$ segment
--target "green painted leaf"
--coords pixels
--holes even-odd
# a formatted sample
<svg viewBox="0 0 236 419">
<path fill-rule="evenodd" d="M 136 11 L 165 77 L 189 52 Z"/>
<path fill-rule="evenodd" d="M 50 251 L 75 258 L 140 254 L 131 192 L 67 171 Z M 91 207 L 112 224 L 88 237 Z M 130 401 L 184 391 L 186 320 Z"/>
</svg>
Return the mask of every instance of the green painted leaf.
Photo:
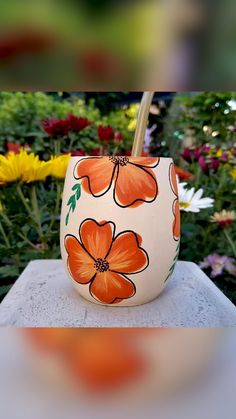
<svg viewBox="0 0 236 419">
<path fill-rule="evenodd" d="M 69 199 L 67 205 L 70 205 L 72 208 L 72 210 L 74 205 L 74 208 L 76 204 L 75 195 L 72 195 Z"/>
<path fill-rule="evenodd" d="M 65 224 L 68 225 L 69 219 L 69 211 L 67 215 L 66 214 Z"/>
<path fill-rule="evenodd" d="M 76 196 L 76 200 L 78 200 L 80 198 L 81 194 L 81 186 L 80 184 L 78 189 L 77 187 Z"/>
<path fill-rule="evenodd" d="M 75 184 L 72 188 L 72 190 L 76 191 L 76 190 L 81 188 L 81 185 L 79 184 Z"/>
</svg>

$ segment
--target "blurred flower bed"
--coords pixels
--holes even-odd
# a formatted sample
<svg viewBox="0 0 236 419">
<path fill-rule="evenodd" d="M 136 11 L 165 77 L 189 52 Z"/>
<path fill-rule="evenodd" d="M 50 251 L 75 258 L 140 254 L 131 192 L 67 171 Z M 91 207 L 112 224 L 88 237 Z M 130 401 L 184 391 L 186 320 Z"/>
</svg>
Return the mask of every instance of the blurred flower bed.
<svg viewBox="0 0 236 419">
<path fill-rule="evenodd" d="M 60 258 L 59 240 L 60 208 L 64 178 L 71 150 L 79 155 L 130 155 L 138 111 L 138 104 L 124 105 L 113 109 L 104 116 L 92 100 L 86 104 L 84 100 L 77 96 L 62 99 L 60 94 L 30 93 L 15 93 L 1 92 L 0 97 L 0 290 L 1 297 L 6 293 L 30 260 L 36 259 Z M 175 160 L 179 183 L 180 205 L 182 212 L 182 233 L 180 259 L 197 262 L 232 301 L 236 301 L 235 285 L 236 281 L 236 220 L 235 206 L 236 200 L 236 152 L 234 99 L 231 93 L 214 94 L 208 92 L 191 96 L 176 96 L 162 121 L 163 131 L 155 136 L 156 126 L 149 123 L 145 141 L 144 154 L 171 155 Z M 157 106 L 152 113 L 159 115 Z"/>
</svg>

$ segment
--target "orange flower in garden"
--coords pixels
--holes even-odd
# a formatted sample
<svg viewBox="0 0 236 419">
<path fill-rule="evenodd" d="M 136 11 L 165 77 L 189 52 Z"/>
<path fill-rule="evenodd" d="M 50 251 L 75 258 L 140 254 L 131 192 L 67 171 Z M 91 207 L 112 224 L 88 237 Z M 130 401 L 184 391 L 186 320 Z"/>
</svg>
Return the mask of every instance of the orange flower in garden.
<svg viewBox="0 0 236 419">
<path fill-rule="evenodd" d="M 99 197 L 105 194 L 111 187 L 114 181 L 114 189 L 113 196 L 116 204 L 122 207 L 130 207 L 134 208 L 140 205 L 144 202 L 152 202 L 156 199 L 158 192 L 158 188 L 155 174 L 152 169 L 157 166 L 159 162 L 159 158 L 148 157 L 144 158 L 122 156 L 124 157 L 111 156 L 113 157 L 91 157 L 80 160 L 76 165 L 73 176 L 77 179 L 82 179 L 82 184 L 83 188 L 87 193 L 91 193 L 95 197 Z"/>
<path fill-rule="evenodd" d="M 179 177 L 180 181 L 182 181 L 189 180 L 193 178 L 193 174 L 186 170 L 181 168 L 181 167 L 175 165 L 175 167 L 174 165 L 176 175 Z"/>
<path fill-rule="evenodd" d="M 132 297 L 135 293 L 135 284 L 125 276 L 141 272 L 148 267 L 148 256 L 144 249 L 140 248 L 142 240 L 138 234 L 130 230 L 119 233 L 115 238 L 115 226 L 113 222 L 109 222 L 103 221 L 99 223 L 91 219 L 86 219 L 80 226 L 79 232 L 80 240 L 70 234 L 65 237 L 65 247 L 68 254 L 68 269 L 73 279 L 80 284 L 90 284 L 89 290 L 91 295 L 100 302 L 108 304 L 118 303 L 124 299 Z"/>
<path fill-rule="evenodd" d="M 176 199 L 173 204 L 173 212 L 174 216 L 173 227 L 173 236 L 175 241 L 178 241 L 180 237 L 180 211 L 178 199 Z"/>
</svg>

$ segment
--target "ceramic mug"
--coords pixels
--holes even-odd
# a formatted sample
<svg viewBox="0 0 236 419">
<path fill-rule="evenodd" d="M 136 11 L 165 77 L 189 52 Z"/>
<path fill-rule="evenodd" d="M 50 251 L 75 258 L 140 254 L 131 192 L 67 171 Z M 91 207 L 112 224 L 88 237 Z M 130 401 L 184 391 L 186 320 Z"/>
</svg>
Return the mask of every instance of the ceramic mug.
<svg viewBox="0 0 236 419">
<path fill-rule="evenodd" d="M 146 157 L 125 157 L 111 156 L 85 157 L 71 156 L 67 171 L 64 188 L 61 216 L 61 252 L 66 270 L 76 289 L 84 298 L 94 303 L 117 306 L 133 306 L 146 303 L 156 298 L 164 288 L 174 268 L 178 256 L 180 233 L 180 217 L 176 177 L 172 158 Z"/>
</svg>

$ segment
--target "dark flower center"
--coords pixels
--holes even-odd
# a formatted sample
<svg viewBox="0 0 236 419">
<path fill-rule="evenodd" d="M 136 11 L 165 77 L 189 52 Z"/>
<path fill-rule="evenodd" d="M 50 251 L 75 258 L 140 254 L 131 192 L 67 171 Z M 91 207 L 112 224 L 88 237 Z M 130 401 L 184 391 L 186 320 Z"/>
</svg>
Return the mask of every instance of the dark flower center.
<svg viewBox="0 0 236 419">
<path fill-rule="evenodd" d="M 109 264 L 107 260 L 100 258 L 99 258 L 95 261 L 94 265 L 95 269 L 100 272 L 104 272 L 109 270 Z"/>
<path fill-rule="evenodd" d="M 116 156 L 112 156 L 108 158 L 112 161 L 111 162 L 117 165 L 126 166 L 128 164 L 129 160 L 129 158 L 127 157 L 120 157 Z"/>
</svg>

